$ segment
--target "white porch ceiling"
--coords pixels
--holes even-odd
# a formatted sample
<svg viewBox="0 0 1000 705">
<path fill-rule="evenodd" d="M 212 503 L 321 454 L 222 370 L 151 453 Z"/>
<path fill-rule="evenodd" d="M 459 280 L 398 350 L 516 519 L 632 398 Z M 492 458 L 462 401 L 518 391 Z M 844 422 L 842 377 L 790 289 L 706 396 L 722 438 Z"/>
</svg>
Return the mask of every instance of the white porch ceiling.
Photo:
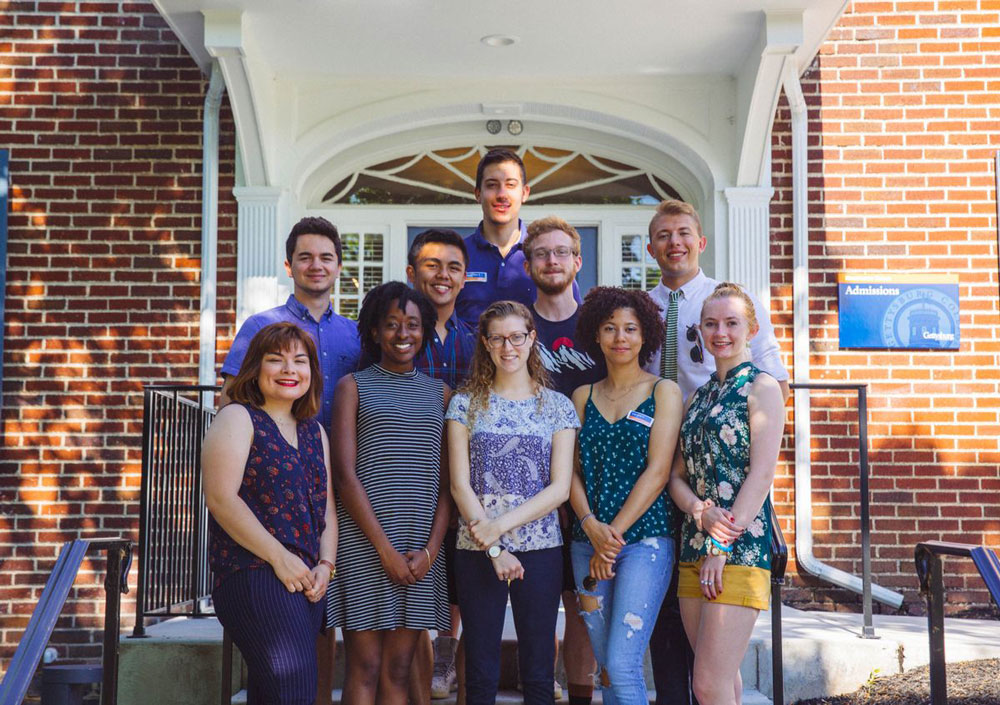
<svg viewBox="0 0 1000 705">
<path fill-rule="evenodd" d="M 639 0 L 632 2 L 608 2 L 604 0 L 518 0 L 506 3 L 448 0 L 285 0 L 158 0 L 154 2 L 202 67 L 211 60 L 204 46 L 203 11 L 242 12 L 244 32 L 251 37 L 260 60 L 270 66 L 277 77 L 298 80 L 326 77 L 431 78 L 478 78 L 486 80 L 662 75 L 738 75 L 755 46 L 766 13 L 803 13 L 803 40 L 795 55 L 801 70 L 808 63 L 845 4 L 842 0 Z M 491 34 L 508 34 L 520 38 L 513 46 L 497 48 L 484 45 L 479 39 Z"/>
<path fill-rule="evenodd" d="M 517 117 L 525 121 L 525 139 L 548 134 L 560 139 L 576 127 L 633 140 L 633 152 L 645 150 L 678 181 L 697 182 L 696 200 L 711 208 L 715 195 L 732 186 L 763 187 L 768 183 L 767 140 L 783 76 L 807 66 L 848 0 L 635 0 L 613 3 L 602 0 L 512 0 L 503 4 L 444 0 L 152 0 L 203 69 L 218 59 L 234 114 L 246 186 L 287 188 L 296 202 L 311 197 L 302 191 L 315 177 L 336 178 L 346 152 L 355 148 L 372 151 L 393 134 L 420 141 L 442 127 L 461 144 L 479 143 L 487 116 Z M 499 34 L 518 38 L 512 46 L 488 47 L 481 38 Z M 573 150 L 586 144 L 563 144 Z"/>
</svg>

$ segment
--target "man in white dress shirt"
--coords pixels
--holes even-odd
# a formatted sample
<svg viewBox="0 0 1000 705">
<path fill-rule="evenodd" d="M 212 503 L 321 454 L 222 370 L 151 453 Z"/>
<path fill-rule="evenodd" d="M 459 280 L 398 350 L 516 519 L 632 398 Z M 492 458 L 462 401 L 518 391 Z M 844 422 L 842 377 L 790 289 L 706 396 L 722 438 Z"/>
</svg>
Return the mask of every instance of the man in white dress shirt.
<svg viewBox="0 0 1000 705">
<path fill-rule="evenodd" d="M 649 293 L 661 308 L 667 318 L 672 293 L 676 300 L 676 379 L 686 401 L 696 389 L 706 383 L 715 369 L 714 358 L 704 353 L 701 338 L 697 331 L 703 302 L 719 282 L 706 276 L 699 266 L 699 257 L 706 247 L 707 239 L 702 232 L 700 218 L 693 207 L 681 201 L 667 200 L 660 203 L 649 227 L 648 253 L 657 261 L 661 271 L 661 281 Z M 786 400 L 789 394 L 788 373 L 781 362 L 780 351 L 768 313 L 753 293 L 748 291 L 755 308 L 760 327 L 750 344 L 752 359 L 755 365 L 778 380 Z M 655 374 L 665 371 L 661 364 L 662 349 L 653 354 L 645 369 Z"/>
<path fill-rule="evenodd" d="M 699 258 L 707 243 L 697 211 L 689 204 L 676 200 L 667 200 L 660 203 L 650 223 L 648 252 L 657 262 L 661 271 L 661 281 L 649 293 L 662 310 L 669 330 L 659 351 L 654 353 L 646 367 L 649 372 L 676 380 L 686 402 L 697 388 L 706 383 L 715 369 L 714 357 L 705 353 L 698 328 L 703 303 L 719 282 L 706 276 L 699 266 Z M 650 644 L 650 654 L 658 705 L 689 705 L 689 689 L 677 687 L 679 683 L 689 682 L 693 656 L 681 623 L 676 592 L 676 563 L 674 577 L 656 623 Z M 780 351 L 768 313 L 752 292 L 747 292 L 754 304 L 760 331 L 750 340 L 751 359 L 761 369 L 777 379 L 786 400 L 789 396 L 788 373 L 781 362 Z"/>
</svg>

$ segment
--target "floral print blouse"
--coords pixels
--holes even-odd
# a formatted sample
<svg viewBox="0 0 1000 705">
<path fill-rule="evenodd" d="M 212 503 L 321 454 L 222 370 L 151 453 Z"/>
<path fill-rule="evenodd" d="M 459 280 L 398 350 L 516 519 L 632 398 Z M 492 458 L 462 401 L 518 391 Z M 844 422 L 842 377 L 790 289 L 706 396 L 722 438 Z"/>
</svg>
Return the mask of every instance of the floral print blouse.
<svg viewBox="0 0 1000 705">
<path fill-rule="evenodd" d="M 238 495 L 247 505 L 261 524 L 289 550 L 297 555 L 311 568 L 318 562 L 320 538 L 325 529 L 325 517 L 328 488 L 324 452 L 319 422 L 315 418 L 297 423 L 297 449 L 287 442 L 270 416 L 262 410 L 243 404 L 250 416 L 253 426 L 253 437 Z M 214 585 L 218 586 L 227 577 L 239 570 L 269 567 L 266 562 L 239 544 L 210 515 L 209 522 L 209 560 L 214 576 Z"/>
<path fill-rule="evenodd" d="M 750 468 L 750 434 L 748 396 L 754 381 L 762 372 L 749 361 L 731 369 L 722 383 L 714 372 L 709 381 L 695 392 L 681 427 L 681 447 L 690 486 L 700 499 L 710 499 L 718 506 L 730 511 Z M 768 497 L 755 519 L 733 545 L 732 553 L 727 557 L 727 564 L 770 569 L 770 501 Z M 695 562 L 706 553 L 705 545 L 709 538 L 708 532 L 698 530 L 691 515 L 685 517 L 682 527 L 680 562 Z"/>
<path fill-rule="evenodd" d="M 486 409 L 478 409 L 469 430 L 470 484 L 490 519 L 501 515 L 521 505 L 546 487 L 550 481 L 551 442 L 553 434 L 562 429 L 579 428 L 580 423 L 573 405 L 565 395 L 543 388 L 541 399 L 509 400 L 491 392 Z M 501 536 L 499 541 L 504 548 L 511 552 L 536 550 L 561 546 L 562 539 L 557 512 L 554 508 L 549 514 L 521 526 Z M 451 400 L 446 417 L 468 426 L 469 396 L 463 393 L 456 393 Z M 479 550 L 469 531 L 465 520 L 460 518 L 456 547 L 465 550 Z"/>
</svg>

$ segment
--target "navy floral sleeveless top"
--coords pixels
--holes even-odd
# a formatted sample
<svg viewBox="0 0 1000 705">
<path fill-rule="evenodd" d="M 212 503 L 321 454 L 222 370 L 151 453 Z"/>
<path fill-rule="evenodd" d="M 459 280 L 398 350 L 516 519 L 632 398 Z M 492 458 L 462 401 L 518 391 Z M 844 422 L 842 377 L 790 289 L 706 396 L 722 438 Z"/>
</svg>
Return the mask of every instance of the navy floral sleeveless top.
<svg viewBox="0 0 1000 705">
<path fill-rule="evenodd" d="M 319 422 L 313 419 L 297 423 L 298 450 L 285 440 L 273 419 L 262 410 L 242 405 L 249 412 L 253 425 L 253 437 L 240 488 L 238 494 L 265 528 L 286 547 L 311 567 L 317 563 L 319 556 L 319 540 L 325 528 L 327 484 L 323 447 Z M 227 577 L 239 570 L 267 567 L 266 562 L 234 541 L 211 516 L 209 522 L 209 559 L 216 587 Z"/>
</svg>

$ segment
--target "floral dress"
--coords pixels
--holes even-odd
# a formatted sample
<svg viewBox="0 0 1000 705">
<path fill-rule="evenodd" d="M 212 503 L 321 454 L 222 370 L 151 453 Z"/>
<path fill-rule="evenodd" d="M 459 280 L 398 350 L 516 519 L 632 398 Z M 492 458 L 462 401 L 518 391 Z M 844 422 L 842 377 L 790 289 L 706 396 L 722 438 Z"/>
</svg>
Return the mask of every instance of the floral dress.
<svg viewBox="0 0 1000 705">
<path fill-rule="evenodd" d="M 695 392 L 681 428 L 681 447 L 690 486 L 700 499 L 711 499 L 717 506 L 731 511 L 735 499 L 748 475 L 750 463 L 750 434 L 748 396 L 754 381 L 762 372 L 750 362 L 745 362 L 730 370 L 723 383 L 714 372 L 709 381 Z M 759 513 L 733 545 L 732 553 L 727 557 L 727 565 L 747 566 L 770 570 L 770 498 L 766 498 Z M 707 532 L 699 531 L 692 517 L 687 515 L 682 526 L 680 562 L 693 563 L 706 554 L 705 544 L 709 537 Z"/>
</svg>

